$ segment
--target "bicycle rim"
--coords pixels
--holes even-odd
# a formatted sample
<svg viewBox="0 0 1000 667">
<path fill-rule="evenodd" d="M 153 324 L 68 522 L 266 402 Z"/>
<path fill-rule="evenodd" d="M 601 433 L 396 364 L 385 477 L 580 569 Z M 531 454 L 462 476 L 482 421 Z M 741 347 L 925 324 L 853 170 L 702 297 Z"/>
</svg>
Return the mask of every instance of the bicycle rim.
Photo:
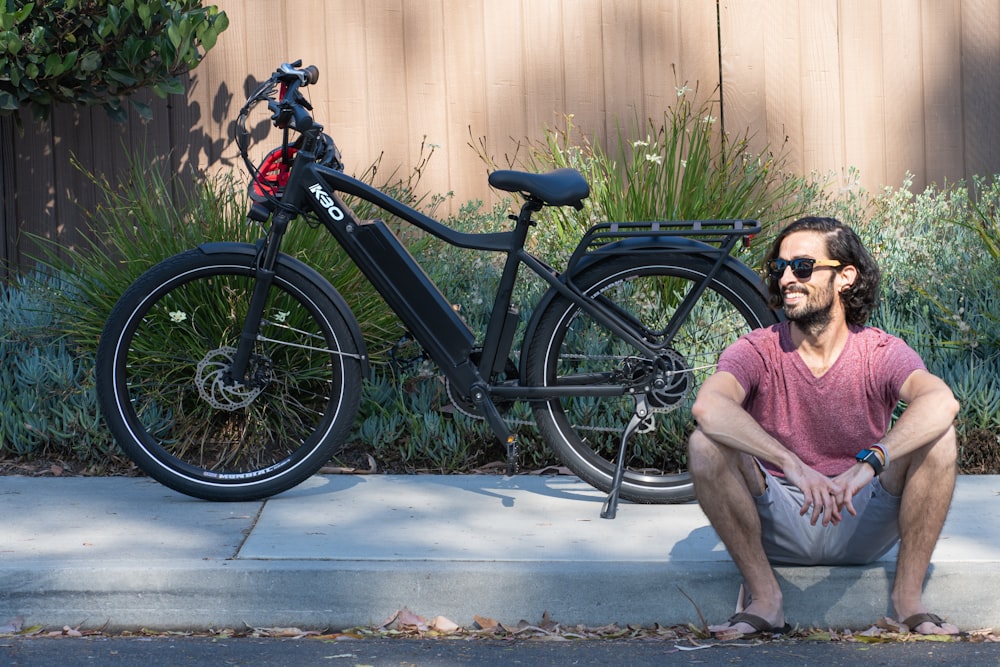
<svg viewBox="0 0 1000 667">
<path fill-rule="evenodd" d="M 710 271 L 711 263 L 699 257 L 675 257 L 657 262 L 628 257 L 607 261 L 585 272 L 574 282 L 592 296 L 599 297 L 638 324 L 645 340 L 658 348 L 663 367 L 670 369 L 657 388 L 652 382 L 653 364 L 637 356 L 634 349 L 567 300 L 556 298 L 540 318 L 526 368 L 530 384 L 630 386 L 645 397 L 653 414 L 629 439 L 626 450 L 626 469 L 620 496 L 636 502 L 684 502 L 693 499 L 693 485 L 687 470 L 687 440 L 695 425 L 690 409 L 702 381 L 714 372 L 719 354 L 742 334 L 777 320 L 759 292 L 737 275 L 724 272 L 711 282 L 669 344 L 663 334 L 683 298 Z M 609 491 L 623 431 L 636 409 L 636 398 L 627 392 L 622 395 L 561 398 L 535 403 L 535 416 L 542 434 L 567 466 L 588 483 Z"/>
<path fill-rule="evenodd" d="M 360 380 L 355 351 L 339 317 L 331 317 L 332 309 L 319 291 L 291 272 L 279 272 L 269 293 L 244 384 L 233 384 L 227 374 L 253 287 L 251 271 L 243 258 L 232 264 L 213 259 L 168 265 L 136 283 L 137 298 L 123 298 L 123 311 L 110 317 L 106 338 L 113 349 L 110 397 L 101 401 L 122 448 L 151 476 L 184 493 L 214 500 L 242 500 L 268 496 L 296 485 L 326 462 L 346 436 L 357 408 Z"/>
</svg>

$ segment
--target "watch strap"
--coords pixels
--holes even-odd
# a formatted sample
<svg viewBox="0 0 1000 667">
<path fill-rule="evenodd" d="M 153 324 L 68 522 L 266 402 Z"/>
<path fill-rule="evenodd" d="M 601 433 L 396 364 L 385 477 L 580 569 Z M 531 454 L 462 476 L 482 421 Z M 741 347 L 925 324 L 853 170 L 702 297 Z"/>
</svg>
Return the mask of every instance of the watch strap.
<svg viewBox="0 0 1000 667">
<path fill-rule="evenodd" d="M 885 469 L 877 453 L 870 449 L 862 449 L 855 457 L 856 460 L 860 462 L 866 463 L 872 467 L 876 477 Z"/>
</svg>

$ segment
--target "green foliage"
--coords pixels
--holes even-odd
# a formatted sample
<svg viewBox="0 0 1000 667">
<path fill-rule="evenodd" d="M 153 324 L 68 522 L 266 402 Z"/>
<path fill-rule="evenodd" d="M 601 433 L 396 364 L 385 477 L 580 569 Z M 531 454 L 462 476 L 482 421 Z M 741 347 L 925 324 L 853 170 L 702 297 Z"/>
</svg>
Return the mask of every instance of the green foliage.
<svg viewBox="0 0 1000 667">
<path fill-rule="evenodd" d="M 958 218 L 955 223 L 967 230 L 974 232 L 979 248 L 985 251 L 987 256 L 979 255 L 981 260 L 985 260 L 985 270 L 976 283 L 979 299 L 985 307 L 979 308 L 979 313 L 989 326 L 980 328 L 980 334 L 995 348 L 1000 348 L 1000 281 L 1000 183 L 995 179 L 990 181 L 977 177 L 973 184 L 974 197 L 970 197 L 970 215 L 966 218 Z"/>
<path fill-rule="evenodd" d="M 11 326 L 21 333 L 17 344 L 30 346 L 23 378 L 40 381 L 34 389 L 27 383 L 8 382 L 4 375 L 25 365 L 12 362 L 0 367 L 0 383 L 25 406 L 40 406 L 38 395 L 44 395 L 54 409 L 74 410 L 81 428 L 91 428 L 103 438 L 100 444 L 89 437 L 70 442 L 57 435 L 74 431 L 55 424 L 47 407 L 32 415 L 27 408 L 9 407 L 15 399 L 0 393 L 0 429 L 7 430 L 0 452 L 22 456 L 37 455 L 46 447 L 89 464 L 107 457 L 109 436 L 100 430 L 92 370 L 94 353 L 106 319 L 119 296 L 142 272 L 160 260 L 204 242 L 219 240 L 254 242 L 264 231 L 246 222 L 247 199 L 244 182 L 229 174 L 197 178 L 192 186 L 179 178 L 165 179 L 163 164 L 134 154 L 118 185 L 77 165 L 97 185 L 104 201 L 88 214 L 90 229 L 82 246 L 70 248 L 39 238 L 45 253 L 39 260 L 50 274 L 62 276 L 57 289 L 42 279 L 26 277 L 20 290 L 12 287 Z M 377 360 L 402 333 L 393 313 L 317 221 L 306 218 L 292 222 L 282 249 L 322 272 L 348 301 Z M 396 171 L 383 175 L 376 162 L 360 177 L 369 183 L 377 177 L 385 179 L 379 188 L 407 203 L 420 207 L 426 198 L 413 192 L 419 186 L 419 170 L 401 178 Z M 71 367 L 81 406 L 65 407 L 59 398 L 64 379 L 51 373 Z M 15 440 L 12 428 L 21 423 L 38 426 L 36 434 L 48 433 L 49 440 L 25 438 L 19 425 Z M 46 327 L 42 336 L 38 325 L 26 330 L 20 323 L 25 313 L 35 313 Z M 366 204 L 354 208 L 361 218 L 371 217 L 376 213 Z M 37 306 L 26 309 L 20 301 L 30 297 Z M 425 241 L 415 238 L 411 246 L 418 251 Z M 387 364 L 380 364 L 380 372 L 386 372 Z"/>
<path fill-rule="evenodd" d="M 62 281 L 35 274 L 9 286 L 0 285 L 0 456 L 69 458 L 99 465 L 113 460 L 116 455 L 111 437 L 99 419 L 93 380 L 93 355 L 80 354 L 73 344 L 59 334 L 58 318 L 50 306 L 51 295 L 73 289 Z"/>
<path fill-rule="evenodd" d="M 93 212 L 90 245 L 76 250 L 53 247 L 47 263 L 63 280 L 32 277 L 4 291 L 0 300 L 0 418 L 3 454 L 37 455 L 41 452 L 93 462 L 112 456 L 109 442 L 96 421 L 90 365 L 92 352 L 110 306 L 140 272 L 159 259 L 208 239 L 254 240 L 261 230 L 244 226 L 245 197 L 242 185 L 227 177 L 200 180 L 193 188 L 159 178 L 161 170 L 136 157 L 123 186 L 113 187 L 96 175 L 106 200 Z M 732 198 L 772 223 L 803 213 L 835 216 L 854 226 L 881 265 L 884 274 L 882 302 L 872 323 L 904 338 L 923 356 L 930 370 L 946 380 L 963 406 L 959 419 L 963 469 L 985 472 L 999 471 L 1000 397 L 1000 250 L 999 186 L 995 180 L 975 179 L 971 188 L 960 184 L 913 193 L 909 183 L 871 193 L 852 186 L 832 193 L 817 182 L 776 175 L 773 162 L 766 172 L 777 179 L 763 195 Z M 502 459 L 504 453 L 482 421 L 469 418 L 451 404 L 443 383 L 417 349 L 397 348 L 396 363 L 375 363 L 350 443 L 352 451 L 371 452 L 382 471 L 468 471 Z M 501 258 L 402 233 L 412 251 L 475 332 L 484 329 L 500 272 Z M 388 350 L 403 332 L 380 300 L 313 225 L 294 223 L 287 249 L 301 248 L 301 258 L 333 279 L 361 319 L 370 347 Z M 550 156 L 538 145 L 532 158 L 539 167 L 566 164 L 586 170 L 612 164 L 607 158 L 569 143 L 566 135 L 553 133 Z M 529 405 L 517 404 L 508 411 L 523 447 L 522 465 L 530 469 L 556 464 L 532 427 Z M 501 231 L 509 226 L 506 203 L 490 209 L 475 201 L 446 222 L 464 231 Z M 543 222 L 534 235 L 557 256 L 570 253 L 586 223 L 601 211 L 594 205 L 580 217 L 566 217 L 560 234 L 545 234 L 553 227 Z M 641 210 L 627 190 L 650 170 L 667 173 L 657 161 L 645 159 L 645 137 L 635 142 L 621 140 L 632 170 L 619 187 L 621 199 Z M 524 324 L 545 284 L 526 279 L 515 296 Z M 425 200 L 413 194 L 420 169 L 404 179 L 390 173 L 388 190 L 417 206 Z M 377 212 L 358 206 L 360 217 L 377 217 Z M 363 177 L 370 182 L 378 171 L 375 165 Z M 430 197 L 428 207 L 442 199 Z"/>
<path fill-rule="evenodd" d="M 72 296 L 53 295 L 67 334 L 88 350 L 95 350 L 107 316 L 120 295 L 146 269 L 161 260 L 205 242 L 223 240 L 253 243 L 265 233 L 260 227 L 246 223 L 247 199 L 244 182 L 229 174 L 197 178 L 192 186 L 178 178 L 165 179 L 159 163 L 134 154 L 118 185 L 77 165 L 97 185 L 104 201 L 88 213 L 89 231 L 82 246 L 69 248 L 39 239 L 47 251 L 41 260 L 52 272 L 67 276 L 74 287 Z M 282 249 L 321 271 L 347 299 L 373 349 L 386 348 L 399 334 L 394 315 L 323 228 L 306 218 L 291 223 Z M 416 182 L 399 180 L 386 183 L 383 188 L 411 202 L 418 199 L 406 189 Z M 377 169 L 369 169 L 365 177 L 373 177 Z"/>
<path fill-rule="evenodd" d="M 760 154 L 752 152 L 748 133 L 733 137 L 719 131 L 714 102 L 696 103 L 697 92 L 685 86 L 677 89 L 676 105 L 665 110 L 662 122 L 634 120 L 635 136 L 619 125 L 615 146 L 611 150 L 585 138 L 578 138 L 570 115 L 564 128 L 547 130 L 543 140 L 529 146 L 525 155 L 516 161 L 527 170 L 541 171 L 571 166 L 581 172 L 590 184 L 591 194 L 580 213 L 564 207 L 545 210 L 556 224 L 546 226 L 547 233 L 541 239 L 547 251 L 562 256 L 572 250 L 585 228 L 602 221 L 754 219 L 769 227 L 804 214 L 806 203 L 800 195 L 809 182 L 784 172 L 785 157 L 766 150 Z"/>
<path fill-rule="evenodd" d="M 201 0 L 57 0 L 37 1 L 7 0 L 7 10 L 0 18 L 0 113 L 8 114 L 26 106 L 32 107 L 38 116 L 45 117 L 53 104 L 103 105 L 114 118 L 124 119 L 123 99 L 148 86 L 160 97 L 184 91 L 180 76 L 195 68 L 228 26 L 228 17 L 214 6 L 203 7 Z M 149 105 L 132 101 L 141 116 L 150 117 Z"/>
</svg>

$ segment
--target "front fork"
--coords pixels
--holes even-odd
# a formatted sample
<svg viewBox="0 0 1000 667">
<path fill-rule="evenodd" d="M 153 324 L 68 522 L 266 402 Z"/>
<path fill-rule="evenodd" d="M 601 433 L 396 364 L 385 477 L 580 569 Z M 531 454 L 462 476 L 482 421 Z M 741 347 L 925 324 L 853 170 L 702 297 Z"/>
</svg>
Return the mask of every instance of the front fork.
<svg viewBox="0 0 1000 667">
<path fill-rule="evenodd" d="M 258 338 L 269 291 L 273 283 L 280 242 L 290 221 L 290 214 L 283 210 L 276 213 L 267 237 L 259 242 L 254 275 L 254 287 L 236 351 L 231 362 L 226 384 L 244 385 L 248 383 L 246 376 L 250 358 Z"/>
</svg>

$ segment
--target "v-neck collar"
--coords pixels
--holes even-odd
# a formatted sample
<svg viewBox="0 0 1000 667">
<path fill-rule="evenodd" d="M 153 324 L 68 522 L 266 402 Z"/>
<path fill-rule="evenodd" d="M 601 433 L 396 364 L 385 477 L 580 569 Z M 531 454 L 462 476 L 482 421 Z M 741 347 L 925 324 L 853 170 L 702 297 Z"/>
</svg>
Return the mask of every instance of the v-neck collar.
<svg viewBox="0 0 1000 667">
<path fill-rule="evenodd" d="M 791 322 L 786 322 L 780 333 L 780 343 L 782 350 L 794 356 L 794 365 L 798 372 L 809 382 L 815 384 L 820 383 L 832 375 L 835 370 L 840 366 L 854 339 L 856 333 L 852 327 L 848 326 L 848 335 L 844 345 L 836 359 L 820 376 L 814 374 L 795 346 L 791 334 Z"/>
</svg>

